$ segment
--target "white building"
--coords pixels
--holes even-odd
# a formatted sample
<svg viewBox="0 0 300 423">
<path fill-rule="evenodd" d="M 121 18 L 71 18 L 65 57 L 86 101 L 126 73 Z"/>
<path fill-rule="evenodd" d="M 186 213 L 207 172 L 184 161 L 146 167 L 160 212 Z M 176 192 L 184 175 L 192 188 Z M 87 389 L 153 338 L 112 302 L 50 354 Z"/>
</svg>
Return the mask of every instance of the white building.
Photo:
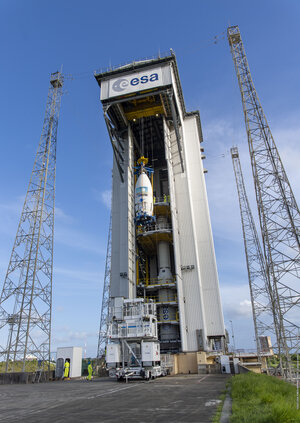
<svg viewBox="0 0 300 423">
<path fill-rule="evenodd" d="M 70 378 L 80 377 L 82 373 L 82 347 L 57 347 L 56 368 L 56 377 L 62 377 L 64 373 L 64 366 L 67 360 L 70 364 L 69 373 Z"/>
<path fill-rule="evenodd" d="M 112 248 L 110 296 L 113 302 L 116 297 L 132 298 L 141 297 L 156 301 L 161 352 L 224 350 L 225 332 L 206 189 L 203 164 L 202 132 L 199 112 L 186 112 L 175 55 L 168 57 L 138 62 L 94 75 L 100 87 L 105 119 L 114 153 L 112 207 Z M 135 186 L 139 172 L 138 158 L 145 156 L 149 161 L 145 164 L 153 192 L 153 218 L 140 222 L 135 215 Z"/>
</svg>

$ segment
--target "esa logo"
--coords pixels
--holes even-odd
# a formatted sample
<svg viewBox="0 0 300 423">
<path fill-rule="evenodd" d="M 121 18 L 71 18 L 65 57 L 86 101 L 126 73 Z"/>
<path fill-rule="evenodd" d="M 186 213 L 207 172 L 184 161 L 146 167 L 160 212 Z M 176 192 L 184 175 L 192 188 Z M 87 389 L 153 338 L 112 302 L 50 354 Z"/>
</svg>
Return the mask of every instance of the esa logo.
<svg viewBox="0 0 300 423">
<path fill-rule="evenodd" d="M 144 84 L 150 82 L 158 81 L 159 78 L 157 73 L 154 73 L 150 75 L 144 75 L 139 78 L 140 77 L 135 77 L 130 80 L 129 80 L 125 78 L 121 78 L 115 81 L 112 86 L 112 89 L 117 92 L 121 92 L 125 90 L 128 87 L 132 86 L 136 86 L 140 84 Z"/>
</svg>

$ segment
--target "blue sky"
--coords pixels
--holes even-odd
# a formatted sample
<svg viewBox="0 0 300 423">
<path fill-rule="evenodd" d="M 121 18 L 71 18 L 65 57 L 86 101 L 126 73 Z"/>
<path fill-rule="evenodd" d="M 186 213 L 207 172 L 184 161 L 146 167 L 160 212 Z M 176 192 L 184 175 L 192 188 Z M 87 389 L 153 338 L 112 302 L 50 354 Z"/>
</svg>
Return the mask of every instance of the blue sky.
<svg viewBox="0 0 300 423">
<path fill-rule="evenodd" d="M 229 320 L 233 321 L 237 348 L 253 348 L 253 329 L 237 196 L 229 150 L 233 144 L 238 145 L 250 198 L 255 209 L 254 197 L 240 95 L 228 44 L 225 34 L 228 25 L 239 25 L 256 87 L 297 199 L 300 194 L 298 171 L 300 159 L 299 83 L 300 65 L 299 43 L 300 35 L 300 5 L 298 1 L 255 0 L 251 2 L 235 1 L 139 1 L 116 2 L 65 0 L 2 0 L 0 4 L 1 84 L 0 107 L 1 118 L 0 193 L 0 283 L 2 287 L 43 123 L 50 74 L 63 66 L 64 73 L 74 77 L 66 80 L 58 132 L 54 274 L 52 347 L 71 345 L 87 346 L 87 355 L 95 355 L 99 324 L 109 216 L 109 198 L 112 158 L 111 148 L 101 111 L 98 86 L 93 77 L 93 70 L 163 53 L 172 48 L 176 53 L 187 111 L 200 109 L 204 139 L 206 178 L 226 327 L 230 330 Z"/>
</svg>

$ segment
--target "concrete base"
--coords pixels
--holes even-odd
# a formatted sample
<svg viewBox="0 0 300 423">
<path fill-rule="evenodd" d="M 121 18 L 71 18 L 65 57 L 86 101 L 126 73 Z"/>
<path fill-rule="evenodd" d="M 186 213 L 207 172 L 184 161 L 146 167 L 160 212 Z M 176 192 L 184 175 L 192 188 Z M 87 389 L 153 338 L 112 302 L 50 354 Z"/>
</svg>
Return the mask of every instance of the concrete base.
<svg viewBox="0 0 300 423">
<path fill-rule="evenodd" d="M 221 368 L 220 364 L 198 364 L 198 374 L 220 374 L 221 372 Z"/>
<path fill-rule="evenodd" d="M 220 423 L 229 423 L 232 412 L 232 400 L 229 392 L 228 394 L 227 392 L 226 397 L 223 406 L 222 412 L 220 418 Z"/>
<path fill-rule="evenodd" d="M 242 374 L 249 373 L 251 370 L 246 367 L 239 364 L 238 366 L 239 370 L 239 373 Z"/>
<path fill-rule="evenodd" d="M 23 384 L 34 383 L 36 374 L 35 372 L 16 372 L 12 373 L 0 373 L 0 385 L 9 384 Z M 54 371 L 50 371 L 50 376 L 48 371 L 45 372 L 43 371 L 40 378 L 39 382 L 45 382 L 49 381 L 49 378 L 54 380 Z"/>
<path fill-rule="evenodd" d="M 221 374 L 221 365 L 215 362 L 215 356 L 207 357 L 207 354 L 204 352 L 193 352 L 189 353 L 167 354 L 161 354 L 161 360 L 162 366 L 169 369 L 169 374 L 173 375 L 182 374 Z"/>
<path fill-rule="evenodd" d="M 85 380 L 60 381 L 40 384 L 7 385 L 0 388 L 0 408 L 1 422 L 10 423 L 81 423 L 85 422 L 94 423 L 98 422 L 107 423 L 125 422 L 136 423 L 151 423 L 155 422 L 172 423 L 210 423 L 219 403 L 219 398 L 225 387 L 230 376 L 224 375 L 185 375 L 159 378 L 149 382 L 143 381 L 137 382 L 119 383 L 108 378 L 96 378 L 90 382 Z"/>
</svg>

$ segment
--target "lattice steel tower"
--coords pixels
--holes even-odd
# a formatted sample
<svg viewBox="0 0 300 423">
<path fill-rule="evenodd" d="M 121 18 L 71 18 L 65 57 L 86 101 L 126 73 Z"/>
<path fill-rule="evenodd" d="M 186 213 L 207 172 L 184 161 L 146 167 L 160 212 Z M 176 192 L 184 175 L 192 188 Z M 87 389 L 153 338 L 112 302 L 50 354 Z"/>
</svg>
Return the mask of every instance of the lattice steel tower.
<svg viewBox="0 0 300 423">
<path fill-rule="evenodd" d="M 103 289 L 101 310 L 100 325 L 98 342 L 97 357 L 99 360 L 105 354 L 105 350 L 107 343 L 108 316 L 109 308 L 109 295 L 111 272 L 111 242 L 112 220 L 112 216 L 110 216 L 109 234 L 108 236 L 107 249 L 105 269 L 104 282 Z"/>
<path fill-rule="evenodd" d="M 260 336 L 267 336 L 271 334 L 275 334 L 275 342 L 278 343 L 278 320 L 276 317 L 279 311 L 275 300 L 274 300 L 268 273 L 266 269 L 265 261 L 259 239 L 254 220 L 247 195 L 237 147 L 231 148 L 231 154 L 236 182 L 240 209 L 244 244 L 245 251 L 249 285 L 251 302 L 257 350 L 259 358 L 263 352 L 260 340 Z"/>
<path fill-rule="evenodd" d="M 293 193 L 276 146 L 257 94 L 252 79 L 240 33 L 239 28 L 236 26 L 228 28 L 228 38 L 241 93 L 253 175 L 265 258 L 274 297 L 278 297 L 279 311 L 279 352 L 285 357 L 286 365 L 286 375 L 292 378 L 292 368 L 290 364 L 290 354 L 299 350 L 299 321 L 300 301 L 299 288 L 300 266 L 300 213 Z"/>
<path fill-rule="evenodd" d="M 46 370 L 49 366 L 50 350 L 53 259 L 54 213 L 55 197 L 56 149 L 58 120 L 63 86 L 63 75 L 59 72 L 51 74 L 50 84 L 42 133 L 21 216 L 0 300 L 0 328 L 1 342 L 7 338 L 7 345 L 0 348 L 0 360 L 6 360 L 6 371 L 14 371 L 15 362 L 20 360 L 23 364 L 23 371 L 26 370 L 26 359 L 35 357 L 40 363 L 40 367 Z"/>
</svg>

